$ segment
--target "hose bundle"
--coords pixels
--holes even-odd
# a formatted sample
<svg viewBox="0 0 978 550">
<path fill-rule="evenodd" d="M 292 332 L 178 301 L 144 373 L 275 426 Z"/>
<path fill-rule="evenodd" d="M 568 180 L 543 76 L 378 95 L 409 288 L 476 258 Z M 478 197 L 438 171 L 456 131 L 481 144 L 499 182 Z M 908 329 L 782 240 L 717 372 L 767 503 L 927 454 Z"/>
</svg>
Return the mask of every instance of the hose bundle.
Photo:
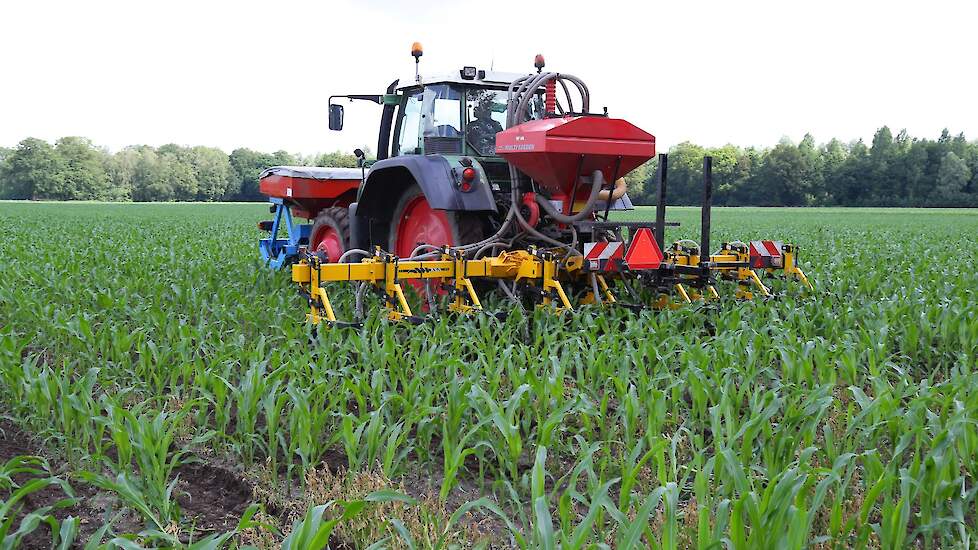
<svg viewBox="0 0 978 550">
<path fill-rule="evenodd" d="M 582 112 L 589 112 L 589 90 L 582 80 L 572 75 L 548 72 L 522 77 L 512 82 L 508 89 L 507 127 L 518 125 L 528 121 L 530 103 L 536 96 L 538 90 L 552 81 L 561 85 L 567 104 L 566 112 L 558 100 L 556 104 L 559 113 L 573 112 L 573 98 L 567 83 L 575 86 L 582 103 Z M 591 215 L 599 198 L 599 194 L 604 183 L 602 171 L 597 170 L 592 173 L 591 191 L 583 209 L 574 215 L 565 215 L 556 209 L 550 201 L 537 194 L 535 201 L 551 218 L 560 223 L 568 225 L 586 218 Z M 573 239 L 570 245 L 552 239 L 535 230 L 523 217 L 519 210 L 518 184 L 520 177 L 520 171 L 510 163 L 510 175 L 512 183 L 512 211 L 516 220 L 525 232 L 540 240 L 567 250 L 572 254 L 579 254 L 576 249 L 577 234 L 573 229 Z"/>
</svg>

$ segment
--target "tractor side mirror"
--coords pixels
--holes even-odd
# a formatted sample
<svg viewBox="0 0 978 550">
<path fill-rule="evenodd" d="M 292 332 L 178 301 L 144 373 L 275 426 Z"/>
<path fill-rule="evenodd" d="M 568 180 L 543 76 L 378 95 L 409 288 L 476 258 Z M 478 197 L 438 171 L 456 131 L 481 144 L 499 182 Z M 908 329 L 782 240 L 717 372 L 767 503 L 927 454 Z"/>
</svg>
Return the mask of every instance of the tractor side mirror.
<svg viewBox="0 0 978 550">
<path fill-rule="evenodd" d="M 343 129 L 344 108 L 342 105 L 336 104 L 329 104 L 329 129 L 335 131 L 339 131 Z"/>
</svg>

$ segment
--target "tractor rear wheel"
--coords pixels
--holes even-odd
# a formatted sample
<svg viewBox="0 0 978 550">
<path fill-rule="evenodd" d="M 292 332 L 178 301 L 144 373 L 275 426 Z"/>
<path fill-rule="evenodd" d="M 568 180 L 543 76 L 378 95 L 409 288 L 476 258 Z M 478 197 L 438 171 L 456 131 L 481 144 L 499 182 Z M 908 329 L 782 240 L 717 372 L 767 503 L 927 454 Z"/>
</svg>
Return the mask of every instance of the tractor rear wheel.
<svg viewBox="0 0 978 550">
<path fill-rule="evenodd" d="M 473 243 L 482 239 L 484 234 L 481 216 L 473 213 L 437 210 L 431 208 L 420 187 L 415 184 L 402 195 L 393 212 L 390 229 L 388 250 L 402 258 L 408 258 L 419 244 L 430 244 L 436 246 L 456 246 Z"/>
<path fill-rule="evenodd" d="M 310 233 L 309 250 L 313 252 L 321 252 L 325 253 L 330 262 L 338 262 L 343 253 L 348 249 L 350 238 L 350 223 L 348 209 L 343 207 L 332 207 L 322 210 L 315 219 Z"/>
<path fill-rule="evenodd" d="M 430 244 L 436 246 L 456 246 L 473 243 L 483 239 L 483 227 L 482 218 L 475 213 L 437 210 L 431 208 L 420 187 L 415 184 L 402 195 L 394 210 L 390 225 L 389 250 L 401 258 L 410 257 L 413 251 L 421 244 Z M 425 285 L 420 279 L 411 279 L 407 284 L 423 297 Z M 441 296 L 446 293 L 437 287 L 444 281 L 432 280 L 434 284 L 434 295 Z M 422 311 L 429 311 L 427 302 L 422 305 Z"/>
</svg>

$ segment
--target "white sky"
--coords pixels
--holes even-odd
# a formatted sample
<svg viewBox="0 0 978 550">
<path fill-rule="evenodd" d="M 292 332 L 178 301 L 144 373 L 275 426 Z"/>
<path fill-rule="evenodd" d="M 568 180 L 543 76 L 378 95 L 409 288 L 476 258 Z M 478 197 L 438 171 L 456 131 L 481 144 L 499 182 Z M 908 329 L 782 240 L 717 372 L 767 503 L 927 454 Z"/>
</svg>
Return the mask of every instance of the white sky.
<svg viewBox="0 0 978 550">
<path fill-rule="evenodd" d="M 661 150 L 687 139 L 703 145 L 773 145 L 784 135 L 796 141 L 808 130 L 819 140 L 870 138 L 877 127 L 906 128 L 914 136 L 936 138 L 943 126 L 978 139 L 978 3 L 934 1 L 729 1 L 615 2 L 611 1 L 515 2 L 499 0 L 476 2 L 362 0 L 358 1 L 110 1 L 0 0 L 0 145 L 11 146 L 29 135 L 50 140 L 66 135 L 83 135 L 114 151 L 128 144 L 178 144 L 313 153 L 375 144 L 380 108 L 370 103 L 347 104 L 345 131 L 338 133 L 327 130 L 327 96 L 342 93 L 379 93 L 398 75 L 407 83 L 413 75 L 412 41 L 423 42 L 422 74 L 444 73 L 466 65 L 529 73 L 535 53 L 545 54 L 548 70 L 572 73 L 589 83 L 593 112 L 603 107 L 656 135 Z"/>
</svg>

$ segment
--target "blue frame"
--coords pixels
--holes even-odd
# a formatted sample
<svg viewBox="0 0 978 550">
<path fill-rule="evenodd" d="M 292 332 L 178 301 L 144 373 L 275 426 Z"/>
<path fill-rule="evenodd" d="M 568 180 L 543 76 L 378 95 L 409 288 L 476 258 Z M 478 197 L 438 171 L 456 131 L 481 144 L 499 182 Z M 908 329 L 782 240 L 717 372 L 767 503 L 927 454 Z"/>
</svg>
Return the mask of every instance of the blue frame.
<svg viewBox="0 0 978 550">
<path fill-rule="evenodd" d="M 259 252 L 267 267 L 277 270 L 297 260 L 300 246 L 308 246 L 312 224 L 299 224 L 294 221 L 289 208 L 281 198 L 270 198 L 269 202 L 276 205 L 272 227 L 268 238 L 259 239 Z M 283 218 L 286 232 L 286 238 L 278 238 L 279 231 L 283 224 Z"/>
</svg>

